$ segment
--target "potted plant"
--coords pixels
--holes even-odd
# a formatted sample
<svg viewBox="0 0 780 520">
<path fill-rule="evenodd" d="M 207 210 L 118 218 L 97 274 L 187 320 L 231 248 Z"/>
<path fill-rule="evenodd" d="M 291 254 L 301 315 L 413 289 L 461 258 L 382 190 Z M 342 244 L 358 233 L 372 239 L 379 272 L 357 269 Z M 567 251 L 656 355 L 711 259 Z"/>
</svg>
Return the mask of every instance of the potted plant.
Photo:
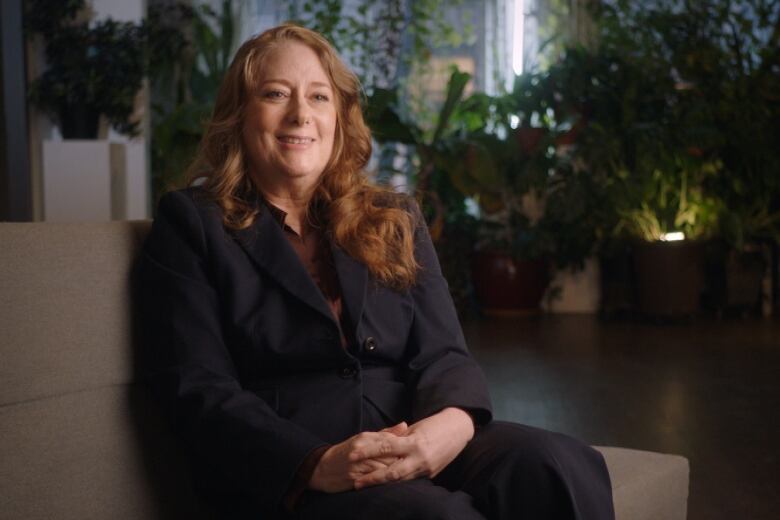
<svg viewBox="0 0 780 520">
<path fill-rule="evenodd" d="M 554 158 L 538 144 L 530 154 L 524 147 L 520 132 L 512 132 L 504 139 L 492 134 L 473 135 L 465 147 L 463 160 L 450 165 L 449 172 L 456 186 L 475 201 L 479 208 L 479 223 L 472 275 L 476 294 L 485 312 L 492 313 L 509 313 L 537 311 L 549 282 L 550 270 L 550 256 L 553 249 L 553 238 L 539 223 L 542 211 L 541 205 L 546 186 L 546 173 Z"/>
<path fill-rule="evenodd" d="M 718 289 L 712 303 L 717 311 L 752 311 L 760 309 L 763 295 L 765 313 L 769 311 L 769 290 L 762 288 L 771 260 L 771 252 L 780 242 L 780 119 L 780 77 L 777 72 L 780 67 L 780 5 L 761 12 L 760 16 L 753 16 L 748 8 L 755 4 L 749 0 L 742 0 L 732 9 L 722 6 L 692 6 L 690 17 L 696 17 L 699 36 L 696 47 L 686 48 L 684 55 L 693 56 L 695 60 L 680 60 L 680 70 L 689 83 L 688 96 L 709 107 L 712 128 L 716 128 L 718 137 L 700 146 L 701 153 L 715 155 L 723 161 L 722 173 L 710 181 L 709 189 L 724 202 L 719 221 L 719 242 L 714 264 L 718 273 L 712 283 Z M 701 17 L 702 8 L 726 23 L 716 24 L 711 16 Z M 728 39 L 724 40 L 721 29 L 728 27 Z"/>
<path fill-rule="evenodd" d="M 471 75 L 454 69 L 448 82 L 445 100 L 437 114 L 433 130 L 427 132 L 405 115 L 398 102 L 398 88 L 389 89 L 375 88 L 367 98 L 364 110 L 367 123 L 372 129 L 374 138 L 381 144 L 399 143 L 409 148 L 415 162 L 410 177 L 414 191 L 429 224 L 429 229 L 457 308 L 460 314 L 467 312 L 471 305 L 470 254 L 476 232 L 476 220 L 466 210 L 465 195 L 455 187 L 450 178 L 447 166 L 453 159 L 463 140 L 453 119 L 462 101 L 462 96 Z"/>
<path fill-rule="evenodd" d="M 586 183 L 558 152 L 556 145 L 564 138 L 573 142 L 580 128 L 574 129 L 565 107 L 557 104 L 550 73 L 528 74 L 517 79 L 513 92 L 498 96 L 477 93 L 461 100 L 468 75 L 455 71 L 449 81 L 446 98 L 430 137 L 399 115 L 394 92 L 375 89 L 367 107 L 367 118 L 378 140 L 407 143 L 415 148 L 419 161 L 415 176 L 417 192 L 430 219 L 432 234 L 438 247 L 456 237 L 468 242 L 474 251 L 471 273 L 472 287 L 484 310 L 504 312 L 536 311 L 547 288 L 552 268 L 581 267 L 593 248 L 591 220 L 587 214 L 590 204 L 568 204 Z M 555 203 L 565 203 L 566 207 L 548 211 L 545 202 L 554 187 Z M 465 258 L 462 247 L 457 255 L 443 254 L 446 263 L 450 257 Z"/>
<path fill-rule="evenodd" d="M 116 130 L 126 135 L 136 135 L 139 121 L 132 121 L 136 95 L 140 89 L 145 72 L 145 30 L 143 25 L 107 19 L 93 24 L 77 18 L 84 8 L 84 2 L 71 0 L 61 3 L 35 0 L 26 3 L 28 31 L 41 33 L 46 41 L 45 49 L 47 68 L 43 74 L 32 82 L 29 92 L 30 101 L 49 114 L 59 125 L 64 139 L 93 139 L 97 137 L 99 116 L 104 115 Z"/>
<path fill-rule="evenodd" d="M 472 266 L 472 278 L 476 295 L 484 312 L 496 314 L 537 312 L 550 280 L 551 263 L 556 247 L 556 240 L 549 227 L 542 226 L 545 202 L 550 176 L 557 163 L 554 147 L 554 122 L 548 111 L 550 94 L 543 84 L 541 75 L 528 75 L 518 78 L 512 93 L 487 99 L 483 94 L 475 100 L 466 100 L 459 109 L 458 117 L 467 120 L 478 120 L 482 122 L 465 131 L 458 146 L 442 165 L 453 185 L 478 207 L 477 238 Z M 468 112 L 475 106 L 482 106 L 481 117 L 476 118 Z"/>
<path fill-rule="evenodd" d="M 633 239 L 633 262 L 637 288 L 638 308 L 644 314 L 656 316 L 692 315 L 700 310 L 700 301 L 704 285 L 704 268 L 705 240 L 715 232 L 719 208 L 717 200 L 704 194 L 701 187 L 703 179 L 690 174 L 715 175 L 718 171 L 710 165 L 695 172 L 683 169 L 655 170 L 643 187 L 642 201 L 639 207 L 621 208 L 616 233 L 624 232 Z"/>
<path fill-rule="evenodd" d="M 716 159 L 692 155 L 681 128 L 688 128 L 690 114 L 681 106 L 670 68 L 661 60 L 648 58 L 643 61 L 604 44 L 595 54 L 572 48 L 551 70 L 559 109 L 577 117 L 570 131 L 576 134 L 576 147 L 567 147 L 571 168 L 561 170 L 562 194 L 572 201 L 571 191 L 583 188 L 592 205 L 586 218 L 592 222 L 593 238 L 606 258 L 602 263 L 603 297 L 621 293 L 629 298 L 635 281 L 639 309 L 648 314 L 688 314 L 696 311 L 702 286 L 701 265 L 702 246 L 699 240 L 712 233 L 717 222 L 718 202 L 705 188 L 708 179 L 717 175 L 721 164 Z M 625 254 L 609 255 L 610 250 L 626 252 L 626 247 L 614 245 L 629 242 L 633 260 L 627 265 Z M 616 270 L 624 275 L 616 287 L 609 287 Z M 586 172 L 587 178 L 577 174 L 578 170 Z M 687 239 L 673 242 L 676 237 Z"/>
<path fill-rule="evenodd" d="M 686 237 L 719 236 L 719 280 L 708 280 L 708 293 L 713 294 L 713 286 L 725 288 L 714 298 L 716 306 L 728 305 L 733 278 L 746 280 L 745 267 L 753 269 L 751 289 L 738 292 L 758 294 L 763 270 L 755 256 L 767 256 L 760 244 L 776 244 L 780 221 L 777 125 L 780 112 L 777 76 L 768 72 L 780 66 L 780 9 L 757 4 L 751 0 L 688 3 L 681 7 L 665 0 L 654 4 L 603 2 L 596 6 L 594 19 L 600 32 L 598 50 L 592 59 L 612 62 L 592 77 L 593 88 L 588 88 L 589 104 L 596 109 L 589 122 L 590 137 L 583 161 L 594 171 L 608 171 L 606 188 L 618 210 L 614 229 L 645 238 L 633 246 L 635 259 L 649 249 L 694 253 L 698 262 L 702 246 L 690 241 L 663 245 L 647 240 L 668 231 L 684 232 Z M 637 272 L 637 280 L 644 291 L 669 285 L 643 281 Z M 670 281 L 682 271 L 678 265 L 663 278 Z M 660 258 L 652 264 L 659 273 Z M 689 296 L 689 312 L 696 298 Z M 698 277 L 698 272 L 684 278 L 690 280 Z M 666 301 L 666 311 L 674 310 Z M 670 296 L 681 291 L 666 291 Z"/>
</svg>

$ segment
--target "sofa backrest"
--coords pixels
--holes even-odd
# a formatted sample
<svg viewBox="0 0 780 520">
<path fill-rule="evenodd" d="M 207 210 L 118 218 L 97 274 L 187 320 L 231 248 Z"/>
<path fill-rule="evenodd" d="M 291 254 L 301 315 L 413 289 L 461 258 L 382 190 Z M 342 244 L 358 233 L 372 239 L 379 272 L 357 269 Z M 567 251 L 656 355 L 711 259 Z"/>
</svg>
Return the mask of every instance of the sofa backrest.
<svg viewBox="0 0 780 520">
<path fill-rule="evenodd" d="M 197 518 L 197 509 L 180 451 L 146 390 L 136 383 L 136 350 L 131 297 L 131 273 L 137 255 L 151 224 L 147 221 L 65 224 L 39 223 L 0 223 L 0 516 L 5 519 L 109 519 Z"/>
</svg>

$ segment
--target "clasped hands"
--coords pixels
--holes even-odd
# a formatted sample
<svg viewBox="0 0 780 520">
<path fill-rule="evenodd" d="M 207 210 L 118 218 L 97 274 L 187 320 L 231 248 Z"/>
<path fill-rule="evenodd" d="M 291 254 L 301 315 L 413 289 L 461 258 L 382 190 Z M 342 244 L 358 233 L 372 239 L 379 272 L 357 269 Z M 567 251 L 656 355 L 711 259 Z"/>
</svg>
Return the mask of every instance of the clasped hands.
<svg viewBox="0 0 780 520">
<path fill-rule="evenodd" d="M 432 478 L 444 469 L 463 449 L 474 434 L 474 424 L 469 414 L 459 408 L 449 407 L 410 426 L 404 422 L 378 432 L 362 432 L 341 443 L 331 446 L 323 455 L 316 467 L 309 482 L 309 489 L 333 493 L 398 481 L 426 477 Z"/>
</svg>

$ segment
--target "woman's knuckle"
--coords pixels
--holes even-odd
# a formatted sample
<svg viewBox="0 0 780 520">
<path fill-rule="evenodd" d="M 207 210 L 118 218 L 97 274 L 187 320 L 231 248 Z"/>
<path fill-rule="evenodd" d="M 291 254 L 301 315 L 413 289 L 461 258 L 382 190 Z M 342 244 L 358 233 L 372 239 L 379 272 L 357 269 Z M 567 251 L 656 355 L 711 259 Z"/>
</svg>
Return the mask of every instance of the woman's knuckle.
<svg viewBox="0 0 780 520">
<path fill-rule="evenodd" d="M 359 460 L 364 457 L 363 456 L 363 451 L 359 448 L 354 448 L 348 452 L 347 455 L 347 459 L 350 460 Z"/>
</svg>

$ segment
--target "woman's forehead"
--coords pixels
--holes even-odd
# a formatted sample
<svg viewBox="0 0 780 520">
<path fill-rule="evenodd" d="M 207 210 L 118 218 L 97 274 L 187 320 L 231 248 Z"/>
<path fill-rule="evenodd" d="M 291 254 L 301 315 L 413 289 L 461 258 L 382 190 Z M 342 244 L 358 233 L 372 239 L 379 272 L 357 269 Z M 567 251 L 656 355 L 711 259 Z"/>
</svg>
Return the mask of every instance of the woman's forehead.
<svg viewBox="0 0 780 520">
<path fill-rule="evenodd" d="M 285 82 L 297 82 L 304 81 L 315 86 L 326 86 L 332 89 L 333 83 L 324 63 L 316 51 L 304 43 L 295 41 L 285 41 L 275 45 L 267 52 L 255 57 L 247 71 L 247 81 L 250 86 L 257 87 L 266 82 L 272 81 Z"/>
</svg>

